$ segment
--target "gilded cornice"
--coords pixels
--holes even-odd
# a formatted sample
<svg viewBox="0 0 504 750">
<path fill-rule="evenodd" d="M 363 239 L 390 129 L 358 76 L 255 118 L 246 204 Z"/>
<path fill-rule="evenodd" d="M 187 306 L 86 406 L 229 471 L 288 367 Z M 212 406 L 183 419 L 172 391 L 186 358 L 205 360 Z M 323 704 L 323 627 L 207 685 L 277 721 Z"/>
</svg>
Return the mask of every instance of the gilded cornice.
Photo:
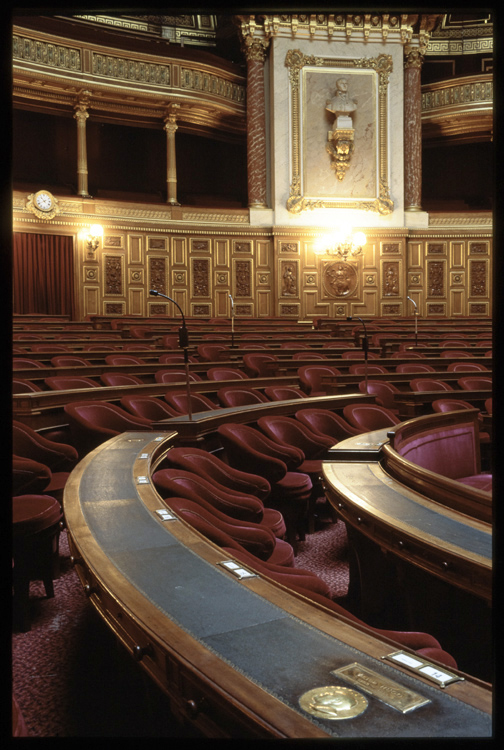
<svg viewBox="0 0 504 750">
<path fill-rule="evenodd" d="M 246 133 L 246 83 L 244 77 L 218 66 L 199 61 L 185 61 L 165 55 L 152 55 L 62 39 L 49 35 L 14 27 L 13 48 L 13 102 L 27 102 L 44 111 L 57 111 L 73 109 L 76 94 L 83 89 L 90 91 L 90 112 L 98 115 L 103 119 L 128 119 L 132 122 L 151 124 L 161 120 L 169 102 L 178 102 L 181 106 L 179 121 L 197 129 L 211 128 L 230 133 Z"/>
</svg>

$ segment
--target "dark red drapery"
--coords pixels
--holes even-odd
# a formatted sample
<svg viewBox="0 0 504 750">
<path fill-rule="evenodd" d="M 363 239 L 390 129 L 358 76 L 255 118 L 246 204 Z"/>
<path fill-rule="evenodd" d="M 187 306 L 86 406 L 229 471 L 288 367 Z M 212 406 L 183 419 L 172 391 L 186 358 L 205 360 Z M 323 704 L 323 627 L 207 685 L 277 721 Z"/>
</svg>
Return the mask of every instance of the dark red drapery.
<svg viewBox="0 0 504 750">
<path fill-rule="evenodd" d="M 53 315 L 69 315 L 71 319 L 75 319 L 75 303 L 73 249 L 73 238 L 69 236 L 43 235 L 15 232 L 13 236 L 13 313 L 18 314 L 30 314 L 35 313 Z"/>
</svg>

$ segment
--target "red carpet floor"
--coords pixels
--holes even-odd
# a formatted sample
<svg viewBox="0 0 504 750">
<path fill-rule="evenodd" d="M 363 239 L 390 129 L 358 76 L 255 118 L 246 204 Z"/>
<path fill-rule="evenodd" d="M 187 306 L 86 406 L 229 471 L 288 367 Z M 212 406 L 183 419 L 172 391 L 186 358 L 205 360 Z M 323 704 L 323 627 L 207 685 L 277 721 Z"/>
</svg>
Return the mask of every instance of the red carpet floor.
<svg viewBox="0 0 504 750">
<path fill-rule="evenodd" d="M 47 600 L 42 582 L 32 582 L 30 592 L 32 616 L 32 628 L 28 633 L 12 632 L 12 669 L 13 691 L 31 737 L 138 737 L 199 738 L 199 734 L 190 727 L 181 727 L 170 714 L 168 701 L 120 645 L 86 598 L 76 573 L 70 565 L 67 539 L 64 531 L 60 539 L 61 575 L 54 583 L 55 597 Z M 295 566 L 311 569 L 327 581 L 334 598 L 344 597 L 348 583 L 346 534 L 344 523 L 326 524 L 299 545 Z"/>
</svg>

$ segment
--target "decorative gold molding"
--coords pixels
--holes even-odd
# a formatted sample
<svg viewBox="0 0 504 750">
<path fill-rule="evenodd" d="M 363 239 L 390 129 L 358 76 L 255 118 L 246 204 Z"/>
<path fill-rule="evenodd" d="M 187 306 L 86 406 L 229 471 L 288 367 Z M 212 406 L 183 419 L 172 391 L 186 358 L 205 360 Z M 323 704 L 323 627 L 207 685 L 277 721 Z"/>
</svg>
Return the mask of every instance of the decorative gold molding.
<svg viewBox="0 0 504 750">
<path fill-rule="evenodd" d="M 388 90 L 389 76 L 392 71 L 392 56 L 380 53 L 376 58 L 345 59 L 325 58 L 304 55 L 300 50 L 289 50 L 286 55 L 285 64 L 288 69 L 291 89 L 291 104 L 292 178 L 289 197 L 286 205 L 290 213 L 299 214 L 307 209 L 322 208 L 356 208 L 374 212 L 384 215 L 390 214 L 394 207 L 388 182 Z M 323 69 L 347 68 L 353 71 L 370 70 L 376 73 L 376 85 L 378 100 L 377 144 L 378 152 L 378 176 L 377 195 L 372 199 L 328 199 L 315 196 L 307 197 L 303 195 L 303 178 L 301 160 L 303 129 L 300 73 L 310 68 Z"/>
</svg>

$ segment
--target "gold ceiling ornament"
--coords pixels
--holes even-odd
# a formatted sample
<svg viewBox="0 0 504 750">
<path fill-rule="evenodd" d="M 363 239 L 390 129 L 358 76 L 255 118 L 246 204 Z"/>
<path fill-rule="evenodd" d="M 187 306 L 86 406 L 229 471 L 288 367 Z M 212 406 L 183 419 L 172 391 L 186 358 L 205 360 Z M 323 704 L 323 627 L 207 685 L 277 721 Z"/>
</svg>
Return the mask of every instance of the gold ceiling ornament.
<svg viewBox="0 0 504 750">
<path fill-rule="evenodd" d="M 25 208 L 33 213 L 37 218 L 45 220 L 51 220 L 61 211 L 57 199 L 53 196 L 51 192 L 45 189 L 42 189 L 27 196 L 25 206 Z"/>
</svg>

